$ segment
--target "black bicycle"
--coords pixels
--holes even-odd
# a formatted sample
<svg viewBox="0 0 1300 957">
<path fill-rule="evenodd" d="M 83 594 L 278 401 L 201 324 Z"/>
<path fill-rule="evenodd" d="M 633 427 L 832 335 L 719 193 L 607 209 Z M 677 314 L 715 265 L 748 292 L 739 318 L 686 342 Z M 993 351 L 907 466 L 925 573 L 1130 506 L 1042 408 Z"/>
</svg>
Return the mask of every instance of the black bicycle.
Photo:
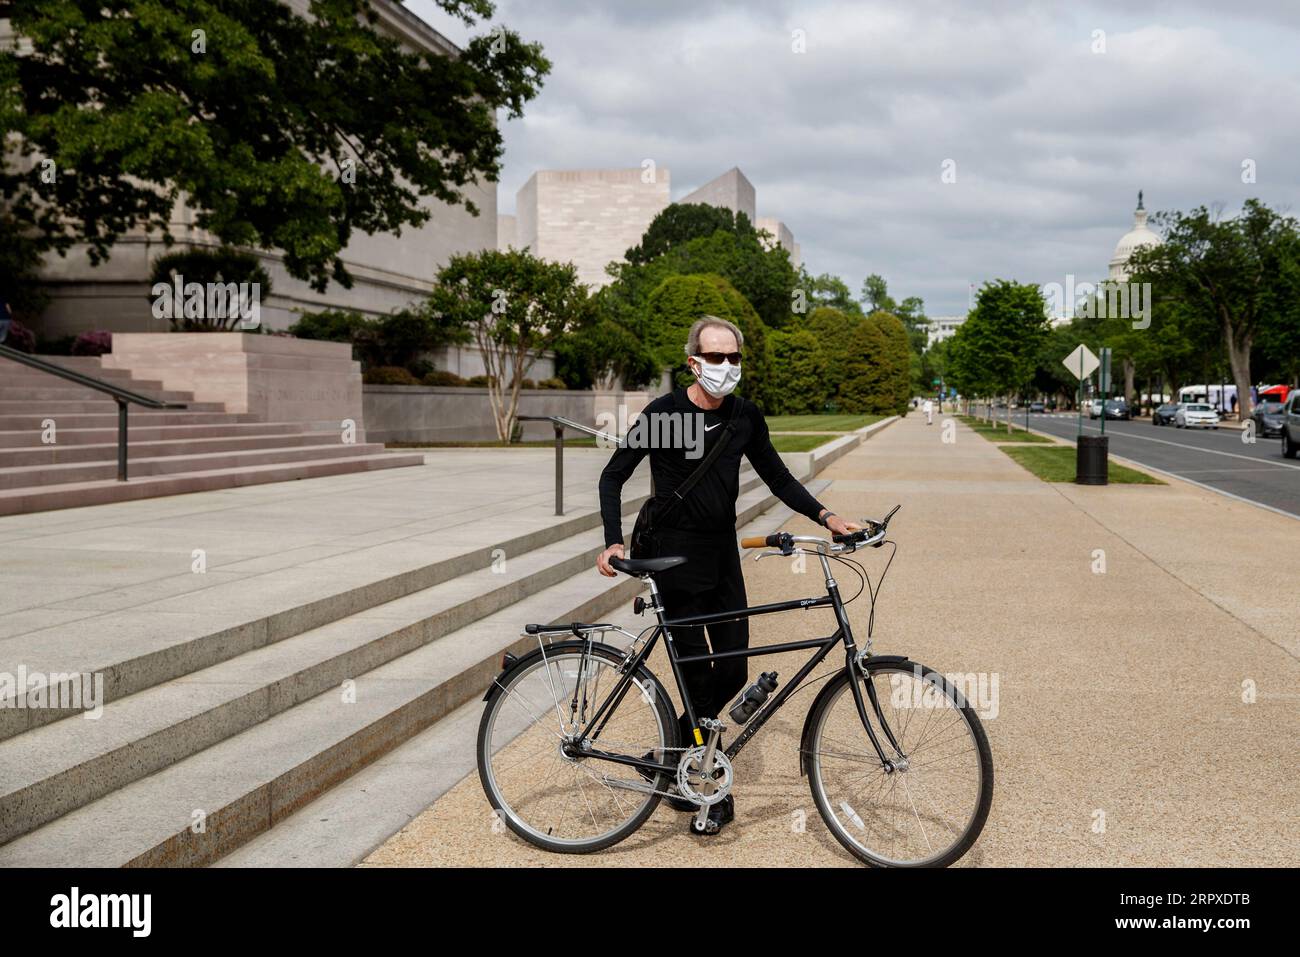
<svg viewBox="0 0 1300 957">
<path fill-rule="evenodd" d="M 874 866 L 948 866 L 960 858 L 978 838 L 991 806 L 994 769 L 986 733 L 958 687 L 943 675 L 904 656 L 870 653 L 876 598 L 898 546 L 884 536 L 897 507 L 881 521 L 831 540 L 784 533 L 742 540 L 742 547 L 773 549 L 756 557 L 816 555 L 825 575 L 826 595 L 678 619 L 666 618 L 653 575 L 686 561 L 679 557 L 610 561 L 611 566 L 648 583 L 650 600 L 636 599 L 637 612 L 650 608 L 658 621 L 638 635 L 610 624 L 527 625 L 524 632 L 537 638 L 539 648 L 521 656 L 505 655 L 501 671 L 488 690 L 478 738 L 478 767 L 487 798 L 504 824 L 530 844 L 555 852 L 588 853 L 611 847 L 641 827 L 664 796 L 680 797 L 699 806 L 691 826 L 703 832 L 709 808 L 732 790 L 735 758 L 837 644 L 844 648 L 845 666 L 830 673 L 808 711 L 799 748 L 801 774 L 807 775 L 815 805 L 834 837 L 859 860 Z M 812 648 L 812 658 L 782 687 L 775 672 L 762 675 L 728 710 L 741 729 L 727 748 L 718 747 L 723 722 L 697 717 L 680 669 L 683 663 L 774 654 Z M 679 658 L 670 629 L 823 606 L 834 609 L 837 629 L 827 637 Z M 853 568 L 861 580 L 871 602 L 866 645 L 858 648 L 830 562 Z M 673 704 L 663 684 L 644 664 L 661 635 L 694 740 L 682 742 Z M 887 544 L 893 548 L 876 584 L 848 552 Z M 627 649 L 598 640 L 611 631 L 632 639 Z"/>
</svg>

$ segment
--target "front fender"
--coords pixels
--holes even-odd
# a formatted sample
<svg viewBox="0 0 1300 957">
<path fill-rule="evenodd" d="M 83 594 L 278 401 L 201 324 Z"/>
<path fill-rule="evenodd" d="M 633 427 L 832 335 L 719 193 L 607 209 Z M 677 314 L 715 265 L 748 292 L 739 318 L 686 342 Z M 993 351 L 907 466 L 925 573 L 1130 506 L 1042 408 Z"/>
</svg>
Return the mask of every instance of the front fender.
<svg viewBox="0 0 1300 957">
<path fill-rule="evenodd" d="M 848 680 L 847 673 L 842 671 L 825 684 L 809 708 L 801 735 L 799 753 L 799 767 L 801 776 L 807 776 L 807 762 L 811 749 L 811 741 L 813 718 L 817 715 L 824 700 L 828 698 Z M 879 665 L 907 665 L 919 667 L 904 655 L 873 655 L 865 660 L 868 668 Z"/>
</svg>

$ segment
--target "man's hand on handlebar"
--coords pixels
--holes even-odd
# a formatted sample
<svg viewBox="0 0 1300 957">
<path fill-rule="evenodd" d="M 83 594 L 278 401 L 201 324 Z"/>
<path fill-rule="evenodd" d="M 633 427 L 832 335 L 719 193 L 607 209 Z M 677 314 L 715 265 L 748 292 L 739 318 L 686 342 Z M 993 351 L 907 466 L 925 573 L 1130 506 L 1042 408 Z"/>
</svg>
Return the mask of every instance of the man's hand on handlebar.
<svg viewBox="0 0 1300 957">
<path fill-rule="evenodd" d="M 620 542 L 607 547 L 596 559 L 596 567 L 601 574 L 607 577 L 616 577 L 617 573 L 609 564 L 610 558 L 624 558 L 624 545 Z"/>
<path fill-rule="evenodd" d="M 846 520 L 837 515 L 831 515 L 826 521 L 826 526 L 834 535 L 844 535 L 855 531 L 862 530 L 864 526 L 856 522 L 850 520 Z"/>
</svg>

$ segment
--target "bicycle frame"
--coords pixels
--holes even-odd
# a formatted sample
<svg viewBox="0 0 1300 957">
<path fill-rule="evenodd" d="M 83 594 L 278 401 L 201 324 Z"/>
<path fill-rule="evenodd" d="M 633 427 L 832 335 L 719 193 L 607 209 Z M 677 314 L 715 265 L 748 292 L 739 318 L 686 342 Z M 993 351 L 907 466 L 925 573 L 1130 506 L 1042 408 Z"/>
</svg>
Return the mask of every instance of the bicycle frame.
<svg viewBox="0 0 1300 957">
<path fill-rule="evenodd" d="M 676 765 L 659 764 L 640 758 L 600 751 L 585 744 L 596 739 L 632 685 L 633 676 L 645 661 L 662 634 L 673 674 L 697 746 L 705 743 L 680 665 L 736 657 L 747 658 L 813 648 L 816 652 L 795 675 L 749 721 L 739 735 L 722 753 L 733 760 L 839 642 L 845 645 L 845 668 L 851 676 L 858 654 L 848 617 L 826 554 L 818 550 L 825 577 L 827 593 L 824 597 L 791 600 L 733 610 L 668 619 L 653 575 L 639 576 L 648 584 L 651 594 L 650 606 L 659 621 L 648 640 L 635 657 L 623 665 L 621 677 L 576 738 L 582 757 L 593 757 L 641 769 L 676 774 Z M 702 625 L 820 607 L 833 607 L 838 625 L 834 633 L 827 637 L 697 655 L 678 656 L 670 628 Z M 859 717 L 884 768 L 892 769 L 893 763 L 882 747 L 869 720 L 861 688 L 856 681 L 850 681 Z M 867 682 L 868 699 L 890 745 L 900 757 L 903 752 L 883 715 L 873 683 Z"/>
</svg>

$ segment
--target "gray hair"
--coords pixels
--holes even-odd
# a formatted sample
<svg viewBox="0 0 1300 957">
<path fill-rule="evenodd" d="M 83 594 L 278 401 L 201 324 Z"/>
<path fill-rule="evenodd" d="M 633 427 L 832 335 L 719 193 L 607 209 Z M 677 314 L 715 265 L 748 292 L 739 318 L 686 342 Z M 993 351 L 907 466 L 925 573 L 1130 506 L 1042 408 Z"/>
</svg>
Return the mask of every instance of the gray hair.
<svg viewBox="0 0 1300 957">
<path fill-rule="evenodd" d="M 686 357 L 699 355 L 701 333 L 708 328 L 719 328 L 724 329 L 732 333 L 736 340 L 738 348 L 743 348 L 743 335 L 741 331 L 735 324 L 716 316 L 706 314 L 696 321 L 690 328 L 685 348 Z"/>
</svg>

